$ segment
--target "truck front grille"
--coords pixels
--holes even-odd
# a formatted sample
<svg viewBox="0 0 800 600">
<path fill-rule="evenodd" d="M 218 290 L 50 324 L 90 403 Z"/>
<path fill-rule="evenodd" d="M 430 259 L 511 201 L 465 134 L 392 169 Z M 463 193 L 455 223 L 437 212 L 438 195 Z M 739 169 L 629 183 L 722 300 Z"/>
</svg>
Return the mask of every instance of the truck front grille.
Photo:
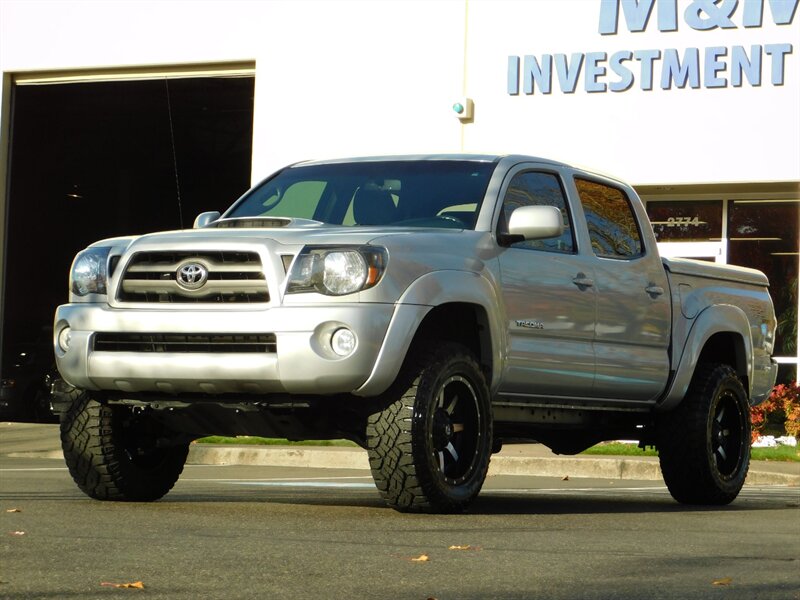
<svg viewBox="0 0 800 600">
<path fill-rule="evenodd" d="M 93 350 L 105 352 L 160 352 L 183 353 L 276 353 L 277 347 L 275 334 L 189 334 L 132 333 L 97 333 L 94 337 Z"/>
<path fill-rule="evenodd" d="M 261 260 L 257 253 L 241 251 L 149 251 L 136 253 L 128 263 L 122 276 L 117 295 L 118 301 L 150 303 L 266 303 L 270 298 Z M 201 265 L 207 272 L 205 281 L 194 289 L 180 284 L 179 273 L 184 266 Z"/>
</svg>

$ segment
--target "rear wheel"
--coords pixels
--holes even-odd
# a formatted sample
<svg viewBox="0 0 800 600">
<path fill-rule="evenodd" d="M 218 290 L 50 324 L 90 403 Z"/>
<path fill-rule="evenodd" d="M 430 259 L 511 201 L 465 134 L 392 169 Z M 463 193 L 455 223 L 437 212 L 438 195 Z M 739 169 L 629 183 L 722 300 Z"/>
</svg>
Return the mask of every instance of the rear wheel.
<svg viewBox="0 0 800 600">
<path fill-rule="evenodd" d="M 61 419 L 61 432 L 62 448 L 69 471 L 79 488 L 90 497 L 101 500 L 152 501 L 162 497 L 173 487 L 183 469 L 188 452 L 188 444 L 163 445 L 168 433 L 156 422 L 144 415 L 136 415 L 128 408 L 103 405 L 84 392 L 78 394 Z"/>
<path fill-rule="evenodd" d="M 377 487 L 388 504 L 401 511 L 456 512 L 465 509 L 480 491 L 487 472 L 492 446 L 492 424 L 488 389 L 483 375 L 475 359 L 463 346 L 448 343 L 435 345 L 422 352 L 406 366 L 396 386 L 399 390 L 389 397 L 381 410 L 369 417 L 367 429 L 368 452 L 372 471 Z"/>
<path fill-rule="evenodd" d="M 735 371 L 729 365 L 715 364 L 700 364 L 697 369 L 686 396 L 678 408 L 660 418 L 658 432 L 659 436 L 658 445 L 662 473 L 672 496 L 679 502 L 693 504 L 725 505 L 735 499 L 743 485 L 749 468 L 750 454 L 750 426 L 749 405 L 746 393 Z"/>
</svg>

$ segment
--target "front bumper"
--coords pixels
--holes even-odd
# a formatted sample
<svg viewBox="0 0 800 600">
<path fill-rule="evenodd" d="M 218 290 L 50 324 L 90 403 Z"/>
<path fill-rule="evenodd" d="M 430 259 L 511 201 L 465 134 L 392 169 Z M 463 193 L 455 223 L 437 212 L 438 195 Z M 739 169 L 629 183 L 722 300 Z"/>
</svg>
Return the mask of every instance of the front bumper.
<svg viewBox="0 0 800 600">
<path fill-rule="evenodd" d="M 394 378 L 401 362 L 385 348 L 395 348 L 404 355 L 408 345 L 409 327 L 421 321 L 428 307 L 360 303 L 317 306 L 277 307 L 264 310 L 203 310 L 115 309 L 103 304 L 77 303 L 57 307 L 54 331 L 56 362 L 61 375 L 69 384 L 82 389 L 135 393 L 140 392 L 220 394 L 227 393 L 260 394 L 282 393 L 323 395 L 341 393 L 360 393 L 365 396 L 380 393 Z M 98 351 L 93 348 L 97 332 L 147 334 L 275 334 L 276 344 L 275 352 L 246 352 Z M 330 347 L 331 334 L 344 326 L 356 333 L 356 349 L 346 357 L 337 356 Z M 64 327 L 70 327 L 70 345 L 66 352 L 56 342 Z"/>
</svg>

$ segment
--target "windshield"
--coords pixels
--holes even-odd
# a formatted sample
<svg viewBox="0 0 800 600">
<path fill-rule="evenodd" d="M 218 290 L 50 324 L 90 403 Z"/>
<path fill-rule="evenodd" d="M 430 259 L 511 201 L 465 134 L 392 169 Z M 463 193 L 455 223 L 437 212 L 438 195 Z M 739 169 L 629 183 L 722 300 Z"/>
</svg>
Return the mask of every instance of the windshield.
<svg viewBox="0 0 800 600">
<path fill-rule="evenodd" d="M 465 229 L 473 227 L 495 163 L 452 160 L 422 160 L 418 161 L 378 161 L 298 166 L 286 169 L 250 192 L 225 215 L 226 219 L 239 217 L 298 218 L 345 226 L 397 226 L 442 227 Z"/>
</svg>

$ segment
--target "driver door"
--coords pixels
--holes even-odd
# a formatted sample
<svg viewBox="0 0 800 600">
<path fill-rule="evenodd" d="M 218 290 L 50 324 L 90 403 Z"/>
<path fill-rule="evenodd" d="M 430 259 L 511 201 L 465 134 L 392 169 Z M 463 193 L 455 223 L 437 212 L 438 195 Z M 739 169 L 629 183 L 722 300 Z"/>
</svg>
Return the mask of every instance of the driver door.
<svg viewBox="0 0 800 600">
<path fill-rule="evenodd" d="M 596 317 L 596 293 L 593 283 L 592 257 L 579 255 L 574 233 L 572 214 L 561 177 L 557 172 L 520 168 L 511 178 L 505 190 L 499 229 L 503 229 L 514 209 L 521 206 L 534 205 L 556 206 L 563 213 L 564 231 L 560 238 L 516 242 L 501 252 L 499 259 L 503 296 L 507 320 L 508 342 L 506 368 L 500 395 L 523 397 L 591 397 L 595 374 L 595 359 L 593 347 Z"/>
</svg>

